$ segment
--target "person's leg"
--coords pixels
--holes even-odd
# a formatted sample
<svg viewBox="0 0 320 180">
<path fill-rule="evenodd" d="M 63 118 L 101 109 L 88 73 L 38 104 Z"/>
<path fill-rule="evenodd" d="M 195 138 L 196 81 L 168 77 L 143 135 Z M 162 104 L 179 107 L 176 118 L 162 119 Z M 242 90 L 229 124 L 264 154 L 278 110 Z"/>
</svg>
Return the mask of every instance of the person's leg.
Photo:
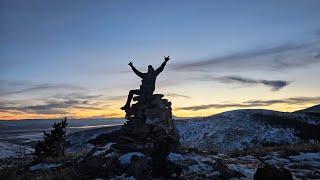
<svg viewBox="0 0 320 180">
<path fill-rule="evenodd" d="M 134 94 L 139 95 L 140 94 L 140 90 L 138 89 L 134 89 L 136 90 L 130 90 L 128 96 L 126 104 L 120 109 L 125 109 L 130 107 L 130 103 L 132 99 Z"/>
<path fill-rule="evenodd" d="M 152 96 L 155 89 L 154 87 L 150 87 L 146 89 L 145 90 L 145 96 L 146 100 L 149 100 Z"/>
</svg>

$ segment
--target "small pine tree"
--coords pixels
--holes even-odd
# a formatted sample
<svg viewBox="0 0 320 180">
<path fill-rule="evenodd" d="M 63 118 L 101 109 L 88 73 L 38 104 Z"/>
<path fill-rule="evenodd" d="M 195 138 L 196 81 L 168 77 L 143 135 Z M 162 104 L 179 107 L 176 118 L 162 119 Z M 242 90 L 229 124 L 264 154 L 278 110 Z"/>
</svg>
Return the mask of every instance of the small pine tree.
<svg viewBox="0 0 320 180">
<path fill-rule="evenodd" d="M 54 157 L 63 156 L 64 154 L 64 148 L 66 131 L 67 123 L 67 119 L 66 117 L 60 122 L 56 122 L 52 125 L 53 129 L 50 133 L 43 132 L 44 134 L 44 140 L 42 141 L 38 141 L 38 142 L 35 147 L 35 154 L 38 158 L 41 157 Z"/>
</svg>

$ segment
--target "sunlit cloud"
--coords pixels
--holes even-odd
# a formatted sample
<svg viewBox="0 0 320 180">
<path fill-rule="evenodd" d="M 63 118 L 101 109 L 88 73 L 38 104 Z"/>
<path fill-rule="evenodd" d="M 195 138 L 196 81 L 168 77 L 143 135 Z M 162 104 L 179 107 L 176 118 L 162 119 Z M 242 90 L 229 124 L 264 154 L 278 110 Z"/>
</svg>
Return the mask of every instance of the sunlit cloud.
<svg viewBox="0 0 320 180">
<path fill-rule="evenodd" d="M 74 100 L 69 99 L 65 100 L 59 100 L 61 101 L 55 100 L 50 100 L 44 101 L 44 103 L 43 104 L 33 105 L 28 105 L 16 104 L 16 106 L 9 106 L 6 104 L 1 104 L 0 111 L 6 111 L 6 112 L 14 110 L 14 111 L 18 111 L 26 113 L 48 114 L 67 114 L 67 110 L 70 108 L 82 109 L 97 110 L 101 110 L 102 108 L 94 106 L 91 106 L 87 100 Z"/>
<path fill-rule="evenodd" d="M 190 99 L 191 97 L 186 95 L 175 93 L 166 93 L 168 94 L 164 94 L 169 97 L 174 97 L 181 98 Z"/>
</svg>

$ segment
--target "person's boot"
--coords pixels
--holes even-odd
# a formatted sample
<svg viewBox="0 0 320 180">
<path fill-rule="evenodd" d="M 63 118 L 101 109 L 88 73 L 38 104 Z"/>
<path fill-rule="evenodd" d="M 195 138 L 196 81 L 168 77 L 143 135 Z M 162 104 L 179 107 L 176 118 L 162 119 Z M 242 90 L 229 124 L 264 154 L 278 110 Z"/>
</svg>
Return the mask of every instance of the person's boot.
<svg viewBox="0 0 320 180">
<path fill-rule="evenodd" d="M 121 106 L 121 110 L 126 110 L 130 109 L 130 105 L 127 104 L 122 107 Z"/>
</svg>

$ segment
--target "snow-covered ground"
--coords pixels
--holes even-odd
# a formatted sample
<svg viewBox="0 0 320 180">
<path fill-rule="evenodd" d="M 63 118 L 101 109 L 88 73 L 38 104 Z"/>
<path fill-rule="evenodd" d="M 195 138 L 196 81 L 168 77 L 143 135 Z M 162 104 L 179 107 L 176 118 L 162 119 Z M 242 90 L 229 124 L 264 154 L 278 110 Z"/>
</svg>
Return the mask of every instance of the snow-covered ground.
<svg viewBox="0 0 320 180">
<path fill-rule="evenodd" d="M 293 128 L 288 128 L 279 126 L 275 127 L 258 120 L 255 115 L 266 116 L 289 117 L 292 119 L 296 119 L 307 124 L 311 124 L 314 125 L 319 123 L 319 119 L 313 119 L 302 114 L 285 113 L 266 110 L 238 110 L 234 111 L 231 111 L 208 117 L 202 118 L 197 118 L 186 120 L 178 120 L 177 125 L 180 135 L 180 140 L 183 145 L 208 150 L 208 149 L 222 152 L 230 150 L 241 149 L 266 145 L 279 144 L 278 145 L 299 143 L 301 141 Z"/>
<path fill-rule="evenodd" d="M 23 146 L 10 143 L 0 142 L 0 159 L 10 158 L 12 157 L 17 158 L 25 156 L 27 154 L 31 154 L 34 150 L 35 149 L 25 146 Z"/>
<path fill-rule="evenodd" d="M 224 163 L 231 169 L 238 171 L 245 175 L 246 177 L 240 179 L 252 179 L 255 172 L 261 162 L 256 157 L 248 155 L 244 156 L 234 157 L 232 158 L 224 154 L 221 154 L 205 156 L 194 154 L 186 154 L 186 155 L 171 153 L 169 156 L 170 160 L 174 162 L 182 165 L 187 166 L 184 170 L 184 174 L 190 174 L 195 172 L 204 174 L 207 176 L 213 176 L 218 173 L 212 165 L 217 159 L 223 159 Z M 280 157 L 278 153 L 274 152 L 269 155 L 263 156 L 259 158 L 265 160 L 266 163 L 274 165 L 279 167 L 283 167 L 291 171 L 295 179 L 299 179 L 315 177 L 320 177 L 320 152 L 314 153 L 301 153 L 297 155 L 286 157 Z"/>
<path fill-rule="evenodd" d="M 31 171 L 42 170 L 47 170 L 52 168 L 56 168 L 62 166 L 62 164 L 52 164 L 44 163 L 40 163 L 29 167 L 30 172 Z"/>
</svg>

